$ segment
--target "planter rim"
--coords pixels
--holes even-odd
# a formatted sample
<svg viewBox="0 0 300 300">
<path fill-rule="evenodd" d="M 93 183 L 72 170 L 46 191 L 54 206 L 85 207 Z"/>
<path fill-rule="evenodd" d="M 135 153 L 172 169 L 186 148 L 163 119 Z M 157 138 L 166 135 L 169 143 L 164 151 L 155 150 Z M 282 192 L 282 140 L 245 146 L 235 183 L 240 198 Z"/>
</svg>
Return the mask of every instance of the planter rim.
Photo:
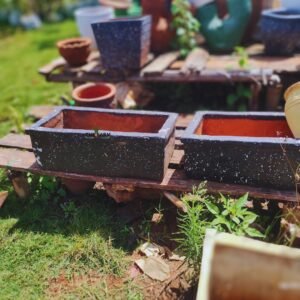
<svg viewBox="0 0 300 300">
<path fill-rule="evenodd" d="M 74 38 L 71 38 L 58 41 L 56 45 L 57 45 L 58 48 L 79 48 L 86 47 L 91 45 L 92 41 L 90 38 L 84 37 L 78 37 Z M 78 42 L 78 45 L 67 45 L 74 42 Z"/>
<path fill-rule="evenodd" d="M 234 142 L 242 144 L 253 143 L 275 144 L 282 145 L 292 144 L 294 145 L 296 144 L 300 146 L 300 139 L 280 137 L 255 137 L 233 136 L 224 136 L 198 135 L 194 133 L 197 128 L 202 120 L 205 116 L 213 116 L 227 118 L 235 118 L 246 117 L 257 119 L 264 119 L 267 117 L 271 119 L 285 118 L 285 114 L 280 112 L 272 112 L 268 113 L 262 112 L 227 112 L 205 111 L 198 111 L 195 115 L 193 119 L 183 134 L 181 140 L 185 143 L 191 143 L 195 140 L 202 141 L 221 141 Z"/>
<path fill-rule="evenodd" d="M 291 94 L 296 90 L 294 89 L 299 89 L 299 102 L 300 100 L 300 81 L 296 83 L 295 83 L 292 85 L 285 91 L 284 96 L 285 101 L 287 102 L 290 95 Z"/>
<path fill-rule="evenodd" d="M 152 20 L 152 16 L 150 15 L 143 15 L 141 16 L 123 17 L 108 19 L 110 20 L 102 20 L 95 22 L 94 22 L 90 25 L 94 25 L 106 23 L 116 23 L 129 22 L 133 22 L 140 23 L 140 21 L 147 20 Z"/>
<path fill-rule="evenodd" d="M 262 14 L 263 17 L 267 17 L 279 19 L 284 20 L 296 20 L 300 18 L 300 9 L 282 8 L 278 8 L 280 9 L 268 9 L 263 11 Z M 280 13 L 285 13 L 291 13 L 287 15 L 279 14 Z"/>
<path fill-rule="evenodd" d="M 109 13 L 113 13 L 114 11 L 111 7 L 96 5 L 92 6 L 89 6 L 76 9 L 74 14 L 75 14 L 76 17 L 81 16 L 87 17 L 94 16 L 98 16 L 105 15 Z"/>
<path fill-rule="evenodd" d="M 111 131 L 103 130 L 102 132 L 111 136 L 115 136 L 147 138 L 155 137 L 161 139 L 164 141 L 169 138 L 172 134 L 175 127 L 174 127 L 178 114 L 174 113 L 154 111 L 139 111 L 116 109 L 93 108 L 91 107 L 76 107 L 62 106 L 55 109 L 49 114 L 34 124 L 29 128 L 24 131 L 28 134 L 38 131 L 39 132 L 55 133 L 66 134 L 85 134 L 88 136 L 94 136 L 95 134 L 94 130 L 72 129 L 65 129 L 53 128 L 41 127 L 46 123 L 59 114 L 64 111 L 71 110 L 75 111 L 96 112 L 110 114 L 122 115 L 161 116 L 166 117 L 166 120 L 160 130 L 156 133 L 121 132 L 117 131 Z"/>
<path fill-rule="evenodd" d="M 105 100 L 114 96 L 116 92 L 116 88 L 115 85 L 107 83 L 89 83 L 78 86 L 74 89 L 72 93 L 72 99 L 73 97 L 76 101 L 84 103 L 91 102 L 89 103 L 95 102 L 102 101 L 100 100 Z M 107 94 L 103 96 L 94 98 L 83 98 L 78 96 L 77 94 L 86 88 L 95 87 L 95 86 L 108 87 L 110 88 L 110 92 Z"/>
</svg>

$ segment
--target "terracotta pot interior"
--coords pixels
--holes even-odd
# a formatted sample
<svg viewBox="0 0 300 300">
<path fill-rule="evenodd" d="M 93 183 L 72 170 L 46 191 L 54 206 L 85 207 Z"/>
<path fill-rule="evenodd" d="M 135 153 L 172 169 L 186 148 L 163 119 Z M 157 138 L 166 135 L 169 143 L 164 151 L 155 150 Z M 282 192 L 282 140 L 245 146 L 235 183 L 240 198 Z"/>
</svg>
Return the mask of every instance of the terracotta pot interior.
<svg viewBox="0 0 300 300">
<path fill-rule="evenodd" d="M 79 99 L 86 100 L 92 100 L 101 98 L 109 95 L 112 91 L 112 90 L 109 86 L 103 85 L 97 85 L 93 86 L 87 87 L 77 91 L 77 96 Z"/>
<path fill-rule="evenodd" d="M 91 130 L 115 131 L 122 132 L 152 133 L 158 133 L 168 118 L 165 116 L 148 116 L 142 115 L 120 114 L 102 112 L 74 111 L 66 110 L 56 116 L 43 125 L 43 127 L 52 128 Z"/>
<path fill-rule="evenodd" d="M 68 48 L 68 47 L 72 48 L 77 47 L 81 47 L 87 45 L 87 41 L 85 40 L 81 40 L 77 39 L 79 40 L 72 40 L 64 42 L 63 42 L 59 45 L 62 47 Z"/>
<path fill-rule="evenodd" d="M 205 117 L 198 127 L 195 132 L 196 135 L 223 136 L 231 136 L 254 137 L 283 137 L 294 138 L 285 119 L 266 119 L 244 118 L 239 117 L 235 118 L 219 118 Z"/>
</svg>

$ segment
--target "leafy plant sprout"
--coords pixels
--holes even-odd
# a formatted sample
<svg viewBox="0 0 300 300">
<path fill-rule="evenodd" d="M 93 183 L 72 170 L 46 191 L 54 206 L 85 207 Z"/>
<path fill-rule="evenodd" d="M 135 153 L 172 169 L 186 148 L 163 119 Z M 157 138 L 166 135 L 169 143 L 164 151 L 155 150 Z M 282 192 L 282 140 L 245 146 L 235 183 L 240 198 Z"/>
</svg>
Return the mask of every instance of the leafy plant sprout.
<svg viewBox="0 0 300 300">
<path fill-rule="evenodd" d="M 190 5 L 188 0 L 174 0 L 172 4 L 172 10 L 173 20 L 172 25 L 176 32 L 175 47 L 180 50 L 181 57 L 186 57 L 189 53 L 192 50 L 196 47 L 197 43 L 196 39 L 196 35 L 200 28 L 200 24 L 196 18 L 192 14 L 190 10 Z"/>
<path fill-rule="evenodd" d="M 234 53 L 238 58 L 238 62 L 241 69 L 248 69 L 250 67 L 249 60 L 249 56 L 245 48 L 240 46 L 236 46 L 235 49 Z"/>
<path fill-rule="evenodd" d="M 192 193 L 186 194 L 181 198 L 187 209 L 187 213 L 180 213 L 178 218 L 179 228 L 178 236 L 175 240 L 179 243 L 179 247 L 184 253 L 192 264 L 197 268 L 199 268 L 202 256 L 202 248 L 206 229 L 209 228 L 215 229 L 220 232 L 226 232 L 242 236 L 246 236 L 256 238 L 264 238 L 265 235 L 253 227 L 253 226 L 259 216 L 247 208 L 248 194 L 246 194 L 238 199 L 234 199 L 220 194 L 220 196 L 215 198 L 207 194 L 206 183 L 204 182 L 199 185 L 199 187 L 193 189 Z"/>
</svg>

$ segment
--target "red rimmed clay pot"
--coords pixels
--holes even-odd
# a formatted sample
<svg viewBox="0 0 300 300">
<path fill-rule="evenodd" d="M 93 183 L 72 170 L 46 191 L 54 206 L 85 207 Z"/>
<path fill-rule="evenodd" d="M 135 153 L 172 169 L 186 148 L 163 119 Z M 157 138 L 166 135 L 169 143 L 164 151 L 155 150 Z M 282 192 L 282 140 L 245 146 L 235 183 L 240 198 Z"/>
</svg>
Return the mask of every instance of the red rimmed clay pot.
<svg viewBox="0 0 300 300">
<path fill-rule="evenodd" d="M 72 96 L 77 106 L 91 107 L 106 108 L 110 108 L 113 101 L 116 93 L 116 89 L 114 85 L 106 83 L 88 83 L 83 85 L 79 86 L 73 90 Z"/>
<path fill-rule="evenodd" d="M 95 184 L 95 182 L 75 179 L 61 178 L 61 180 L 62 184 L 66 187 L 69 192 L 74 195 L 80 195 L 84 194 L 93 188 Z"/>
<path fill-rule="evenodd" d="M 63 40 L 57 42 L 57 47 L 61 55 L 67 62 L 70 66 L 75 66 L 73 67 L 80 66 L 86 64 L 88 58 L 91 52 L 91 40 L 88 38 L 73 38 L 69 39 Z"/>
</svg>

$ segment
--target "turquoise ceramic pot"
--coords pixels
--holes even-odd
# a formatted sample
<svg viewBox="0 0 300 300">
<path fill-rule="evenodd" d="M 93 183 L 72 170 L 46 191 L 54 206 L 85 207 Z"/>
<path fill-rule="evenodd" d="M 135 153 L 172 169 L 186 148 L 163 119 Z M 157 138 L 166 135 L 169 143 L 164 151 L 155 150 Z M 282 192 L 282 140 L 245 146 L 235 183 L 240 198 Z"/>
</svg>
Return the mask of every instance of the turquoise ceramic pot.
<svg viewBox="0 0 300 300">
<path fill-rule="evenodd" d="M 199 8 L 196 13 L 197 18 L 201 24 L 201 31 L 204 36 L 211 51 L 218 52 L 225 52 L 232 51 L 234 47 L 240 44 L 247 27 L 252 11 L 252 4 L 251 0 L 229 0 L 227 1 L 229 16 L 223 19 L 219 18 L 216 3 L 210 3 Z"/>
</svg>

